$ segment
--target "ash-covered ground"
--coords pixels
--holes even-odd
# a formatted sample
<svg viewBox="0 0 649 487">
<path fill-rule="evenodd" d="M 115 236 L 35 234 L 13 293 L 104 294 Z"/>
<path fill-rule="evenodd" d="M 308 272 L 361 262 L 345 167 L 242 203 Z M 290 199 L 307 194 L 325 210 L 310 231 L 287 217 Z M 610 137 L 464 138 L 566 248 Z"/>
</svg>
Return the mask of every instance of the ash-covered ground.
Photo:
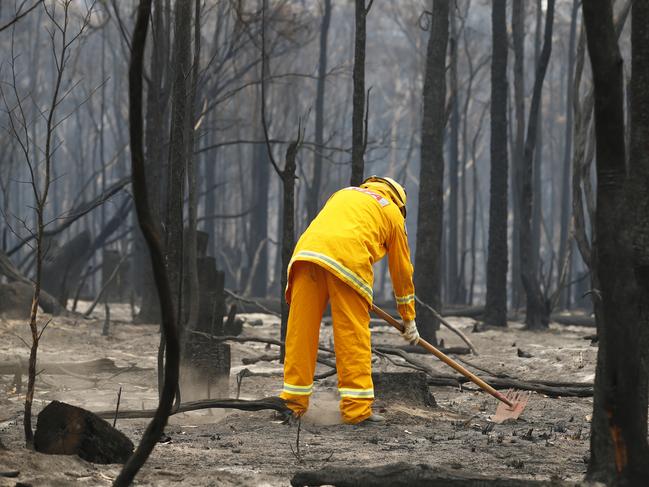
<svg viewBox="0 0 649 487">
<path fill-rule="evenodd" d="M 520 420 L 497 425 L 490 421 L 498 402 L 472 385 L 457 387 L 429 387 L 439 407 L 432 409 L 404 394 L 387 402 L 378 397 L 375 406 L 388 420 L 386 425 L 353 426 L 340 424 L 335 376 L 318 381 L 311 408 L 301 424 L 298 455 L 297 424 L 284 424 L 270 411 L 207 410 L 173 415 L 166 431 L 171 441 L 159 443 L 137 478 L 137 485 L 250 486 L 287 486 L 294 472 L 332 466 L 371 467 L 396 462 L 423 463 L 468 472 L 526 479 L 547 479 L 582 480 L 587 466 L 592 398 L 550 398 L 534 392 Z M 115 408 L 118 389 L 122 387 L 120 410 L 157 407 L 156 367 L 159 338 L 158 325 L 132 325 L 128 306 L 112 306 L 110 336 L 102 336 L 103 317 L 99 309 L 90 320 L 54 317 L 43 336 L 39 353 L 39 362 L 76 362 L 108 357 L 119 367 L 137 366 L 117 375 L 109 373 L 90 375 L 48 375 L 46 370 L 38 375 L 34 409 L 35 414 L 54 399 L 95 411 Z M 597 348 L 583 337 L 593 334 L 595 329 L 554 325 L 546 332 L 528 332 L 518 323 L 511 323 L 508 329 L 472 333 L 473 319 L 451 317 L 449 321 L 466 332 L 481 355 L 463 357 L 488 370 L 525 380 L 537 379 L 578 382 L 593 382 Z M 121 466 L 91 464 L 75 456 L 53 456 L 27 451 L 24 447 L 22 416 L 24 392 L 16 392 L 13 375 L 0 375 L 0 440 L 7 450 L 0 450 L 0 471 L 20 471 L 18 478 L 0 478 L 0 486 L 15 486 L 17 481 L 33 485 L 110 485 Z M 282 384 L 281 365 L 276 361 L 242 365 L 242 359 L 277 353 L 277 349 L 260 343 L 232 343 L 232 367 L 228 397 L 237 396 L 236 374 L 244 368 L 272 374 L 268 377 L 245 377 L 240 388 L 240 398 L 255 399 L 278 394 Z M 0 320 L 0 363 L 27 359 L 29 352 L 21 339 L 29 340 L 27 321 Z M 269 315 L 246 315 L 243 335 L 276 338 L 279 334 L 278 319 Z M 117 420 L 117 427 L 137 443 L 149 420 L 145 419 Z M 372 327 L 374 344 L 402 345 L 402 339 L 387 325 Z M 374 357 L 374 372 L 415 372 L 383 358 Z M 454 373 L 432 356 L 415 355 L 441 373 Z M 447 347 L 464 345 L 444 327 L 439 333 Z M 198 384 L 182 398 L 208 397 L 206 384 Z M 322 325 L 321 343 L 331 345 L 331 327 Z M 518 357 L 518 349 L 533 355 L 529 358 Z M 398 364 L 404 363 L 399 357 L 391 357 Z"/>
</svg>

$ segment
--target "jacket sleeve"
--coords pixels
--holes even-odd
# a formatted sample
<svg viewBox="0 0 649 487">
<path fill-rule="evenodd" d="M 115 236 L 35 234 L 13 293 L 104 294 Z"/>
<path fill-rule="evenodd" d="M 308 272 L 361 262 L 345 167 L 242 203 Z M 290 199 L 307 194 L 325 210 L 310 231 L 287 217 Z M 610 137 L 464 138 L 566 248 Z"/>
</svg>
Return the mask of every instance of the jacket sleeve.
<svg viewBox="0 0 649 487">
<path fill-rule="evenodd" d="M 396 213 L 392 220 L 393 224 L 390 238 L 387 243 L 389 268 L 393 286 L 398 311 L 404 321 L 415 320 L 415 293 L 413 281 L 413 266 L 410 259 L 410 251 L 405 228 L 405 222 L 400 213 Z"/>
</svg>

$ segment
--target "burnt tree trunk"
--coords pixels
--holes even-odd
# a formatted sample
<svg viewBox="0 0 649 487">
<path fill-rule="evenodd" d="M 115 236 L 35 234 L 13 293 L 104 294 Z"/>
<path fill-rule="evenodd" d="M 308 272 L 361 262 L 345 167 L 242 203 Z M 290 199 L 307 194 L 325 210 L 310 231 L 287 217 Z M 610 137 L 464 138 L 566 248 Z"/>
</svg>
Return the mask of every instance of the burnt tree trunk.
<svg viewBox="0 0 649 487">
<path fill-rule="evenodd" d="M 520 274 L 520 208 L 519 204 L 520 198 L 520 172 L 518 168 L 522 165 L 525 139 L 525 88 L 524 65 L 524 42 L 525 2 L 517 1 L 512 3 L 512 40 L 514 56 L 514 88 L 515 126 L 515 139 L 511 165 L 512 205 L 511 203 L 513 217 L 512 228 L 512 258 L 511 262 L 512 288 L 511 301 L 513 309 L 517 309 L 521 306 L 522 292 L 522 284 Z"/>
<path fill-rule="evenodd" d="M 312 185 L 307 200 L 307 217 L 309 221 L 313 220 L 318 212 L 319 206 L 319 199 L 322 183 L 322 171 L 323 159 L 322 155 L 324 138 L 324 126 L 325 94 L 327 62 L 327 42 L 332 10 L 332 4 L 331 0 L 324 0 L 323 4 L 324 10 L 321 24 L 320 35 L 318 74 L 316 91 L 315 114 L 315 139 L 314 164 Z"/>
<path fill-rule="evenodd" d="M 148 457 L 158 441 L 167 422 L 177 388 L 180 350 L 176 324 L 176 314 L 174 310 L 172 291 L 166 270 L 161 240 L 148 205 L 146 175 L 143 146 L 142 94 L 143 62 L 147 31 L 151 8 L 151 0 L 142 0 L 138 6 L 137 17 L 132 38 L 132 51 L 129 69 L 129 122 L 133 192 L 139 224 L 148 245 L 161 309 L 161 324 L 166 346 L 166 362 L 164 366 L 164 381 L 157 410 L 152 420 L 145 431 L 138 447 L 115 480 L 113 485 L 119 487 L 131 485 L 133 479 Z"/>
<path fill-rule="evenodd" d="M 547 6 L 543 46 L 537 66 L 528 122 L 527 133 L 520 179 L 521 183 L 520 203 L 521 213 L 520 247 L 521 251 L 521 277 L 526 296 L 526 324 L 529 329 L 540 329 L 549 327 L 550 303 L 541 290 L 538 274 L 537 258 L 534 256 L 533 213 L 534 192 L 533 179 L 534 153 L 538 131 L 539 113 L 543 83 L 549 62 L 551 50 L 555 0 L 548 0 Z"/>
<path fill-rule="evenodd" d="M 484 321 L 487 325 L 498 326 L 507 326 L 507 276 L 508 262 L 507 239 L 507 196 L 508 175 L 507 132 L 507 58 L 508 54 L 506 16 L 506 0 L 494 0 L 492 7 L 492 26 L 493 46 L 491 70 L 491 163 L 488 252 L 487 267 L 487 285 L 486 304 Z"/>
<path fill-rule="evenodd" d="M 564 263 L 572 238 L 569 234 L 569 230 L 571 211 L 571 165 L 573 130 L 573 102 L 575 90 L 574 83 L 576 37 L 577 20 L 579 9 L 579 4 L 578 0 L 573 0 L 573 4 L 570 28 L 570 33 L 568 49 L 568 61 L 566 89 L 566 117 L 564 151 L 562 174 L 561 203 L 561 219 L 558 261 L 560 266 Z M 569 305 L 569 289 L 568 285 L 561 293 L 560 306 L 565 307 Z M 558 271 L 558 285 L 561 285 L 561 269 Z"/>
<path fill-rule="evenodd" d="M 446 56 L 449 28 L 449 2 L 445 0 L 433 0 L 430 27 L 430 36 L 428 41 L 423 93 L 423 108 L 420 177 L 416 255 L 415 256 L 415 287 L 421 300 L 439 310 L 441 302 L 441 262 L 443 211 L 443 184 L 444 162 L 443 146 L 445 121 L 446 75 Z M 420 331 L 423 338 L 432 343 L 436 343 L 436 331 L 439 327 L 439 323 L 427 308 L 418 305 L 417 310 Z"/>
<path fill-rule="evenodd" d="M 649 379 L 647 368 L 648 322 L 647 289 L 648 279 L 647 239 L 649 224 L 646 211 L 649 206 L 646 187 L 649 164 L 646 145 L 647 139 L 649 100 L 649 34 L 647 30 L 649 7 L 645 2 L 635 2 L 632 16 L 631 155 L 628 173 L 625 161 L 623 65 L 615 33 L 611 1 L 595 0 L 583 4 L 588 49 L 593 73 L 595 109 L 597 196 L 595 235 L 592 257 L 601 298 L 594 301 L 599 340 L 591 437 L 591 457 L 587 474 L 589 479 L 617 485 L 647 485 L 649 481 L 649 446 L 647 442 L 647 387 Z"/>
<path fill-rule="evenodd" d="M 458 228 L 459 224 L 458 197 L 458 189 L 459 185 L 458 172 L 459 109 L 458 76 L 458 45 L 456 19 L 455 12 L 450 11 L 450 34 L 449 38 L 450 64 L 450 100 L 451 108 L 450 112 L 448 149 L 449 187 L 447 253 L 446 251 L 447 267 L 447 301 L 451 304 L 463 302 L 463 283 L 458 270 Z"/>
<path fill-rule="evenodd" d="M 162 6 L 162 0 L 154 0 L 154 11 L 152 19 L 152 42 L 149 80 L 147 94 L 145 142 L 146 146 L 146 171 L 152 181 L 162 181 L 165 143 L 162 127 L 164 126 L 166 100 L 163 95 L 163 85 L 168 47 L 164 30 Z M 160 306 L 145 239 L 140 230 L 136 230 L 135 247 L 137 256 L 134 260 L 136 273 L 135 280 L 140 290 L 141 306 L 136 320 L 141 323 L 155 323 L 160 321 Z M 152 214 L 152 218 L 158 232 L 161 232 L 161 208 L 163 197 L 161 189 L 165 185 L 155 184 L 149 188 L 148 201 Z"/>
<path fill-rule="evenodd" d="M 370 0 L 366 8 L 366 0 L 355 0 L 355 41 L 353 75 L 353 103 L 352 126 L 352 159 L 351 186 L 358 186 L 362 183 L 364 172 L 364 157 L 366 142 L 366 137 L 364 124 L 365 104 L 365 60 L 366 38 L 366 18 L 374 0 Z"/>
<path fill-rule="evenodd" d="M 185 189 L 186 160 L 188 151 L 190 124 L 189 83 L 189 74 L 191 70 L 191 31 L 192 11 L 190 1 L 177 2 L 175 7 L 174 50 L 174 77 L 172 93 L 172 110 L 169 149 L 169 158 L 166 215 L 166 239 L 165 246 L 169 278 L 174 295 L 174 305 L 179 317 L 183 317 L 182 289 L 184 228 L 183 219 L 183 212 Z"/>
</svg>

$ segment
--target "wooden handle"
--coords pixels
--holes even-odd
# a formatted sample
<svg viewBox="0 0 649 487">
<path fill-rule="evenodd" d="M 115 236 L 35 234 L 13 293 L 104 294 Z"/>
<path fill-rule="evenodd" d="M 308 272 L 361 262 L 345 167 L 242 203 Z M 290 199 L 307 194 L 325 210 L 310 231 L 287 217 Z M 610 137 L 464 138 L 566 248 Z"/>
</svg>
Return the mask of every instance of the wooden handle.
<svg viewBox="0 0 649 487">
<path fill-rule="evenodd" d="M 477 376 L 449 357 L 425 340 L 420 337 L 416 343 L 434 355 L 443 362 L 451 367 L 497 399 L 513 408 L 514 404 L 503 395 Z M 402 333 L 404 329 L 404 325 L 379 307 L 373 304 L 372 309 L 376 314 Z"/>
</svg>

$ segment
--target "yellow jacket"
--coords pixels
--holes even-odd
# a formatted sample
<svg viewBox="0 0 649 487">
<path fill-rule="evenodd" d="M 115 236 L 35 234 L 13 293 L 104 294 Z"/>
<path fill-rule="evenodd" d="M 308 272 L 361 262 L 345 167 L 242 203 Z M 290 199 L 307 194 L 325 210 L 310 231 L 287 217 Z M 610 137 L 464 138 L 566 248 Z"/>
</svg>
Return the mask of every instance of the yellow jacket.
<svg viewBox="0 0 649 487">
<path fill-rule="evenodd" d="M 413 273 L 405 225 L 405 219 L 396 205 L 391 201 L 388 190 L 380 183 L 365 183 L 364 188 L 348 187 L 334 193 L 297 242 L 288 270 L 288 283 L 286 291 L 286 298 L 290 305 L 291 267 L 295 261 L 310 261 L 322 266 L 350 285 L 372 305 L 373 265 L 388 253 L 388 262 L 399 313 L 404 320 L 415 319 Z"/>
</svg>

